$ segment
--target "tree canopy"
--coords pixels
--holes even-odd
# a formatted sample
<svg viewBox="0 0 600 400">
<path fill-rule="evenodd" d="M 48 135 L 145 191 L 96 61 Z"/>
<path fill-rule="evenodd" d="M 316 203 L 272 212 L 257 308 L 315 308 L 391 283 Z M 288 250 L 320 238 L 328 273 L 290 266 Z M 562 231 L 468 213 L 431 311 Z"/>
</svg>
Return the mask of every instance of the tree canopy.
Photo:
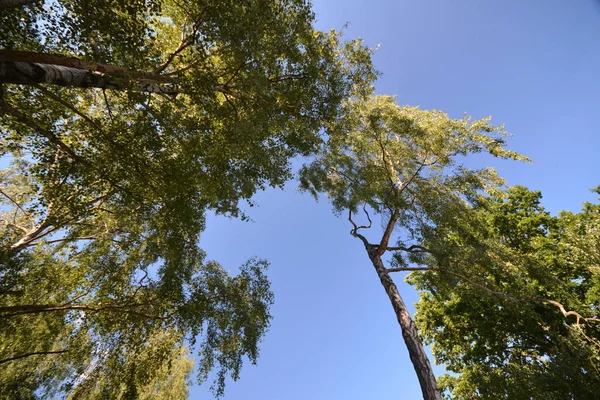
<svg viewBox="0 0 600 400">
<path fill-rule="evenodd" d="M 422 260 L 429 272 L 414 273 L 409 279 L 421 292 L 421 299 L 417 306 L 417 319 L 428 342 L 433 343 L 434 356 L 454 375 L 446 375 L 441 381 L 451 398 L 580 399 L 594 398 L 600 389 L 600 321 L 597 310 L 598 304 L 598 205 L 586 203 L 582 212 L 577 214 L 565 212 L 554 218 L 541 206 L 541 194 L 518 186 L 477 199 L 468 218 L 463 214 L 450 224 L 438 224 L 434 238 L 425 241 L 435 255 Z"/>
<path fill-rule="evenodd" d="M 474 120 L 468 117 L 453 119 L 443 112 L 422 110 L 416 107 L 400 107 L 391 96 L 378 96 L 365 100 L 346 102 L 344 117 L 328 125 L 329 141 L 323 145 L 313 162 L 301 170 L 301 187 L 316 196 L 322 192 L 329 197 L 336 212 L 348 211 L 353 228 L 351 234 L 361 240 L 394 309 L 425 399 L 441 399 L 441 394 L 415 325 L 390 274 L 421 260 L 430 251 L 423 239 L 436 231 L 437 225 L 454 219 L 469 208 L 469 201 L 482 192 L 495 190 L 503 183 L 492 168 L 473 170 L 459 163 L 460 158 L 479 153 L 510 159 L 527 159 L 517 153 L 504 148 L 506 133 L 502 127 L 492 125 L 489 118 Z M 371 212 L 382 218 L 384 230 L 375 243 L 370 242 L 363 230 L 371 227 Z M 395 253 L 397 268 L 386 268 L 382 258 L 387 251 Z M 368 220 L 368 225 L 358 226 L 352 216 L 362 208 Z M 396 246 L 389 243 L 397 239 Z"/>
<path fill-rule="evenodd" d="M 445 113 L 398 106 L 392 97 L 380 96 L 364 101 L 348 101 L 344 118 L 329 125 L 330 138 L 315 158 L 301 173 L 301 187 L 314 195 L 327 194 L 337 214 L 347 211 L 352 225 L 351 234 L 361 240 L 395 311 L 425 399 L 439 399 L 441 391 L 447 398 L 468 399 L 587 399 L 594 398 L 600 388 L 600 320 L 598 316 L 598 229 L 600 205 L 587 203 L 580 214 L 563 213 L 554 218 L 541 206 L 541 194 L 522 187 L 507 187 L 492 168 L 472 169 L 464 164 L 472 154 L 487 153 L 492 156 L 520 160 L 528 158 L 504 148 L 506 133 L 503 127 L 491 125 L 489 118 L 479 120 L 450 118 Z M 407 281 L 420 291 L 415 326 L 390 273 L 409 271 Z M 437 384 L 419 336 L 432 346 L 435 359 L 452 373 L 439 378 Z M 383 233 L 372 242 L 368 233 L 375 216 L 382 221 Z M 385 267 L 383 257 L 387 252 L 391 252 L 391 265 Z M 359 226 L 358 217 L 367 223 Z"/>
<path fill-rule="evenodd" d="M 506 130 L 487 119 L 453 118 L 440 111 L 398 105 L 392 96 L 371 96 L 376 75 L 367 48 L 358 40 L 344 41 L 340 33 L 316 31 L 310 3 L 303 0 L 47 0 L 0 0 L 0 239 L 0 397 L 26 399 L 61 397 L 72 399 L 186 398 L 195 358 L 199 382 L 215 377 L 211 387 L 217 396 L 223 395 L 227 377 L 238 379 L 244 361 L 257 362 L 260 343 L 270 325 L 273 296 L 266 273 L 268 261 L 252 257 L 232 273 L 206 255 L 199 244 L 208 212 L 246 219 L 243 203 L 253 206 L 252 195 L 267 187 L 281 187 L 293 176 L 290 161 L 295 156 L 315 156 L 299 173 L 302 190 L 328 196 L 336 213 L 348 213 L 352 236 L 360 240 L 393 307 L 425 398 L 590 399 L 600 391 L 600 277 L 600 204 L 585 203 L 582 212 L 551 215 L 541 206 L 541 193 L 506 185 L 492 168 L 472 168 L 469 160 L 476 154 L 526 162 L 527 158 L 506 148 Z M 410 272 L 406 280 L 420 291 L 415 325 L 391 273 Z M 452 373 L 436 380 L 421 339 L 433 345 L 434 357 Z M 377 218 L 384 230 L 372 240 L 368 230 Z"/>
<path fill-rule="evenodd" d="M 290 176 L 290 157 L 311 152 L 319 145 L 322 125 L 340 116 L 342 99 L 369 93 L 374 76 L 369 51 L 358 41 L 343 42 L 337 33 L 315 31 L 309 2 L 300 1 L 81 1 L 0 1 L 0 157 L 10 165 L 0 173 L 1 226 L 0 231 L 0 363 L 0 393 L 11 398 L 31 398 L 67 394 L 74 398 L 137 398 L 148 388 L 183 384 L 190 369 L 183 348 L 188 343 L 199 356 L 198 377 L 202 382 L 215 369 L 214 393 L 222 395 L 227 375 L 237 380 L 244 357 L 256 363 L 259 343 L 268 328 L 273 297 L 265 272 L 267 261 L 252 258 L 233 276 L 215 261 L 208 261 L 198 244 L 208 211 L 243 217 L 238 204 L 267 186 L 281 186 Z"/>
</svg>

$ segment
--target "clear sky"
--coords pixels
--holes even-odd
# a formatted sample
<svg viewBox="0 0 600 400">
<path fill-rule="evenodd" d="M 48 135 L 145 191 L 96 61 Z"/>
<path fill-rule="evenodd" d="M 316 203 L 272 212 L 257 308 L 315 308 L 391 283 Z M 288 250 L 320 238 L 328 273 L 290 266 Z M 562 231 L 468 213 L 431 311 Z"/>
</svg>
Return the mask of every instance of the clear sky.
<svg viewBox="0 0 600 400">
<path fill-rule="evenodd" d="M 375 56 L 376 67 L 383 73 L 377 84 L 377 93 L 395 94 L 399 103 L 443 110 L 458 118 L 466 112 L 475 117 L 493 115 L 493 123 L 504 124 L 513 135 L 509 146 L 532 157 L 534 164 L 492 162 L 510 184 L 521 184 L 544 192 L 544 205 L 554 213 L 564 209 L 578 211 L 582 202 L 595 200 L 589 189 L 600 183 L 600 3 L 589 0 L 487 0 L 370 0 L 319 0 L 314 3 L 319 29 L 340 28 L 348 21 L 347 37 L 362 37 L 369 46 L 381 45 Z M 268 259 L 272 265 L 269 274 L 275 295 L 272 326 L 262 345 L 258 366 L 246 365 L 238 382 L 229 382 L 224 400 L 421 399 L 420 389 L 401 336 L 393 311 L 360 242 L 349 235 L 350 226 L 344 219 L 334 216 L 325 198 L 317 203 L 310 196 L 297 193 L 293 182 L 283 191 L 267 191 L 255 197 L 260 206 L 249 211 L 255 222 L 248 223 L 222 218 L 210 218 L 201 244 L 210 257 L 233 269 L 254 255 Z M 411 306 L 417 299 L 416 293 L 396 276 L 401 292 Z M 192 389 L 190 399 L 209 399 L 208 385 Z M 477 159 L 479 163 L 491 164 L 489 159 Z M 371 235 L 376 238 L 380 232 L 375 227 Z"/>
</svg>

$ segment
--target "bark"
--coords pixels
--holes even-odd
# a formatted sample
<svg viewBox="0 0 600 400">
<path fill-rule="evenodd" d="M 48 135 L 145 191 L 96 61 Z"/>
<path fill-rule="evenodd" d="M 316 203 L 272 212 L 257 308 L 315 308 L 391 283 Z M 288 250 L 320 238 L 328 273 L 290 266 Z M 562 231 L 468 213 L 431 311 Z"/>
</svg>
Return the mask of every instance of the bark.
<svg viewBox="0 0 600 400">
<path fill-rule="evenodd" d="M 430 363 L 419 336 L 417 328 L 395 284 L 386 270 L 378 250 L 379 246 L 370 245 L 366 245 L 368 255 L 391 302 L 401 328 L 403 337 L 420 384 L 424 400 L 442 400 L 441 393 L 439 389 Z"/>
<path fill-rule="evenodd" d="M 396 286 L 384 265 L 381 257 L 388 248 L 390 238 L 400 214 L 398 210 L 393 210 L 381 239 L 378 245 L 370 244 L 366 237 L 357 232 L 361 229 L 370 227 L 371 223 L 367 226 L 359 226 L 353 221 L 351 210 L 348 218 L 353 227 L 350 234 L 362 241 L 370 259 L 391 302 L 402 331 L 402 335 L 408 350 L 411 361 L 418 377 L 424 400 L 442 400 L 441 394 L 430 363 L 419 336 L 417 328 Z M 427 250 L 419 246 L 410 247 L 416 250 Z M 371 220 L 366 210 L 367 219 Z"/>
<path fill-rule="evenodd" d="M 0 9 L 7 9 L 14 8 L 38 2 L 40 0 L 0 0 Z"/>
<path fill-rule="evenodd" d="M 37 227 L 30 231 L 10 247 L 11 250 L 16 253 L 28 245 L 35 240 L 39 238 L 38 235 L 50 226 L 45 222 Z M 40 236 L 45 236 L 44 234 Z"/>
<path fill-rule="evenodd" d="M 184 92 L 178 85 L 161 85 L 152 82 L 146 83 L 124 77 L 117 80 L 107 77 L 100 72 L 92 72 L 86 69 L 76 68 L 53 64 L 48 64 L 19 61 L 0 61 L 0 83 L 29 84 L 50 84 L 69 87 L 88 88 L 95 88 L 119 90 L 131 90 L 145 92 L 169 94 L 176 94 Z"/>
<path fill-rule="evenodd" d="M 115 76 L 121 76 L 130 78 L 141 79 L 171 83 L 176 83 L 174 78 L 165 77 L 153 72 L 137 71 L 113 65 L 84 60 L 78 58 L 61 55 L 33 52 L 9 50 L 0 50 L 0 62 L 22 62 L 53 65 L 84 70 L 91 72 L 106 73 Z"/>
</svg>

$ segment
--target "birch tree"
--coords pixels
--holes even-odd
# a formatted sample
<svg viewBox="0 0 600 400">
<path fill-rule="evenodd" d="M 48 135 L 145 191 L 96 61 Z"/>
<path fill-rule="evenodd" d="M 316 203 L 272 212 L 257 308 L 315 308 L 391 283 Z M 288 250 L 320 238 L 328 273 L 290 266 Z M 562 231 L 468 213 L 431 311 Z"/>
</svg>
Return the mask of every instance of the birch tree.
<svg viewBox="0 0 600 400">
<path fill-rule="evenodd" d="M 0 393 L 10 399 L 60 396 L 113 398 L 138 396 L 159 377 L 169 378 L 168 366 L 175 363 L 184 342 L 199 356 L 198 379 L 203 382 L 214 371 L 214 393 L 221 396 L 227 377 L 238 378 L 244 358 L 256 363 L 259 345 L 268 327 L 273 297 L 265 271 L 268 262 L 256 258 L 241 266 L 235 275 L 208 258 L 199 246 L 207 211 L 242 217 L 240 202 L 252 203 L 253 194 L 268 186 L 282 186 L 290 176 L 290 158 L 315 151 L 321 141 L 320 128 L 341 113 L 341 100 L 355 93 L 368 92 L 374 75 L 369 52 L 358 40 L 343 42 L 338 33 L 315 31 L 310 3 L 300 1 L 101 0 L 0 1 L 0 157 L 11 164 L 0 173 L 0 364 Z"/>
<path fill-rule="evenodd" d="M 416 326 L 391 275 L 414 263 L 419 263 L 422 257 L 432 252 L 423 241 L 440 221 L 451 220 L 469 209 L 469 201 L 480 193 L 497 189 L 503 183 L 492 168 L 471 169 L 459 163 L 463 158 L 472 154 L 485 153 L 495 157 L 519 160 L 526 159 L 518 153 L 504 149 L 506 134 L 503 127 L 491 125 L 489 118 L 474 120 L 468 117 L 453 119 L 443 112 L 422 110 L 416 107 L 399 107 L 390 96 L 379 96 L 366 100 L 349 101 L 343 117 L 328 126 L 329 140 L 311 163 L 303 168 L 300 175 L 301 188 L 317 196 L 321 192 L 328 196 L 336 212 L 347 214 L 352 227 L 350 234 L 360 241 L 392 305 L 425 399 L 441 399 L 441 394 Z M 374 240 L 365 233 L 372 225 L 373 214 L 382 219 L 383 233 Z M 391 253 L 396 261 L 395 268 L 385 267 L 384 256 Z M 364 213 L 362 219 L 368 223 L 360 225 L 356 219 L 358 213 Z"/>
</svg>

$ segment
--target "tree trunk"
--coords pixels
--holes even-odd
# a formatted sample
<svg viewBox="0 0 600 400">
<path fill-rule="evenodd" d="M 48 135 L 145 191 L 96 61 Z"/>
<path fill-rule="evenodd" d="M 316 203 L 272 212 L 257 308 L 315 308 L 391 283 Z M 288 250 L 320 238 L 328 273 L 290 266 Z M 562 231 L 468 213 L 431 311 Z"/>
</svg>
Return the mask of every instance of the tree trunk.
<svg viewBox="0 0 600 400">
<path fill-rule="evenodd" d="M 176 94 L 184 92 L 178 85 L 161 85 L 154 83 L 144 83 L 125 77 L 119 77 L 119 79 L 108 79 L 99 72 L 92 72 L 88 70 L 58 65 L 15 61 L 0 61 L 0 83 L 29 84 L 50 84 L 62 86 L 84 88 L 95 88 L 119 90 L 125 90 L 129 89 L 134 91 L 169 94 Z"/>
<path fill-rule="evenodd" d="M 10 50 L 0 50 L 0 62 L 19 62 L 51 65 L 71 68 L 104 74 L 105 73 L 114 76 L 121 76 L 130 79 L 144 79 L 154 82 L 177 83 L 173 78 L 165 77 L 153 72 L 137 71 L 117 66 L 79 59 L 79 58 L 55 54 Z"/>
<path fill-rule="evenodd" d="M 391 302 L 402 330 L 402 334 L 421 387 L 424 400 L 441 400 L 442 398 L 430 363 L 418 334 L 417 328 L 395 284 L 386 270 L 380 256 L 377 252 L 377 246 L 368 246 L 367 251 L 370 259 Z"/>
</svg>

